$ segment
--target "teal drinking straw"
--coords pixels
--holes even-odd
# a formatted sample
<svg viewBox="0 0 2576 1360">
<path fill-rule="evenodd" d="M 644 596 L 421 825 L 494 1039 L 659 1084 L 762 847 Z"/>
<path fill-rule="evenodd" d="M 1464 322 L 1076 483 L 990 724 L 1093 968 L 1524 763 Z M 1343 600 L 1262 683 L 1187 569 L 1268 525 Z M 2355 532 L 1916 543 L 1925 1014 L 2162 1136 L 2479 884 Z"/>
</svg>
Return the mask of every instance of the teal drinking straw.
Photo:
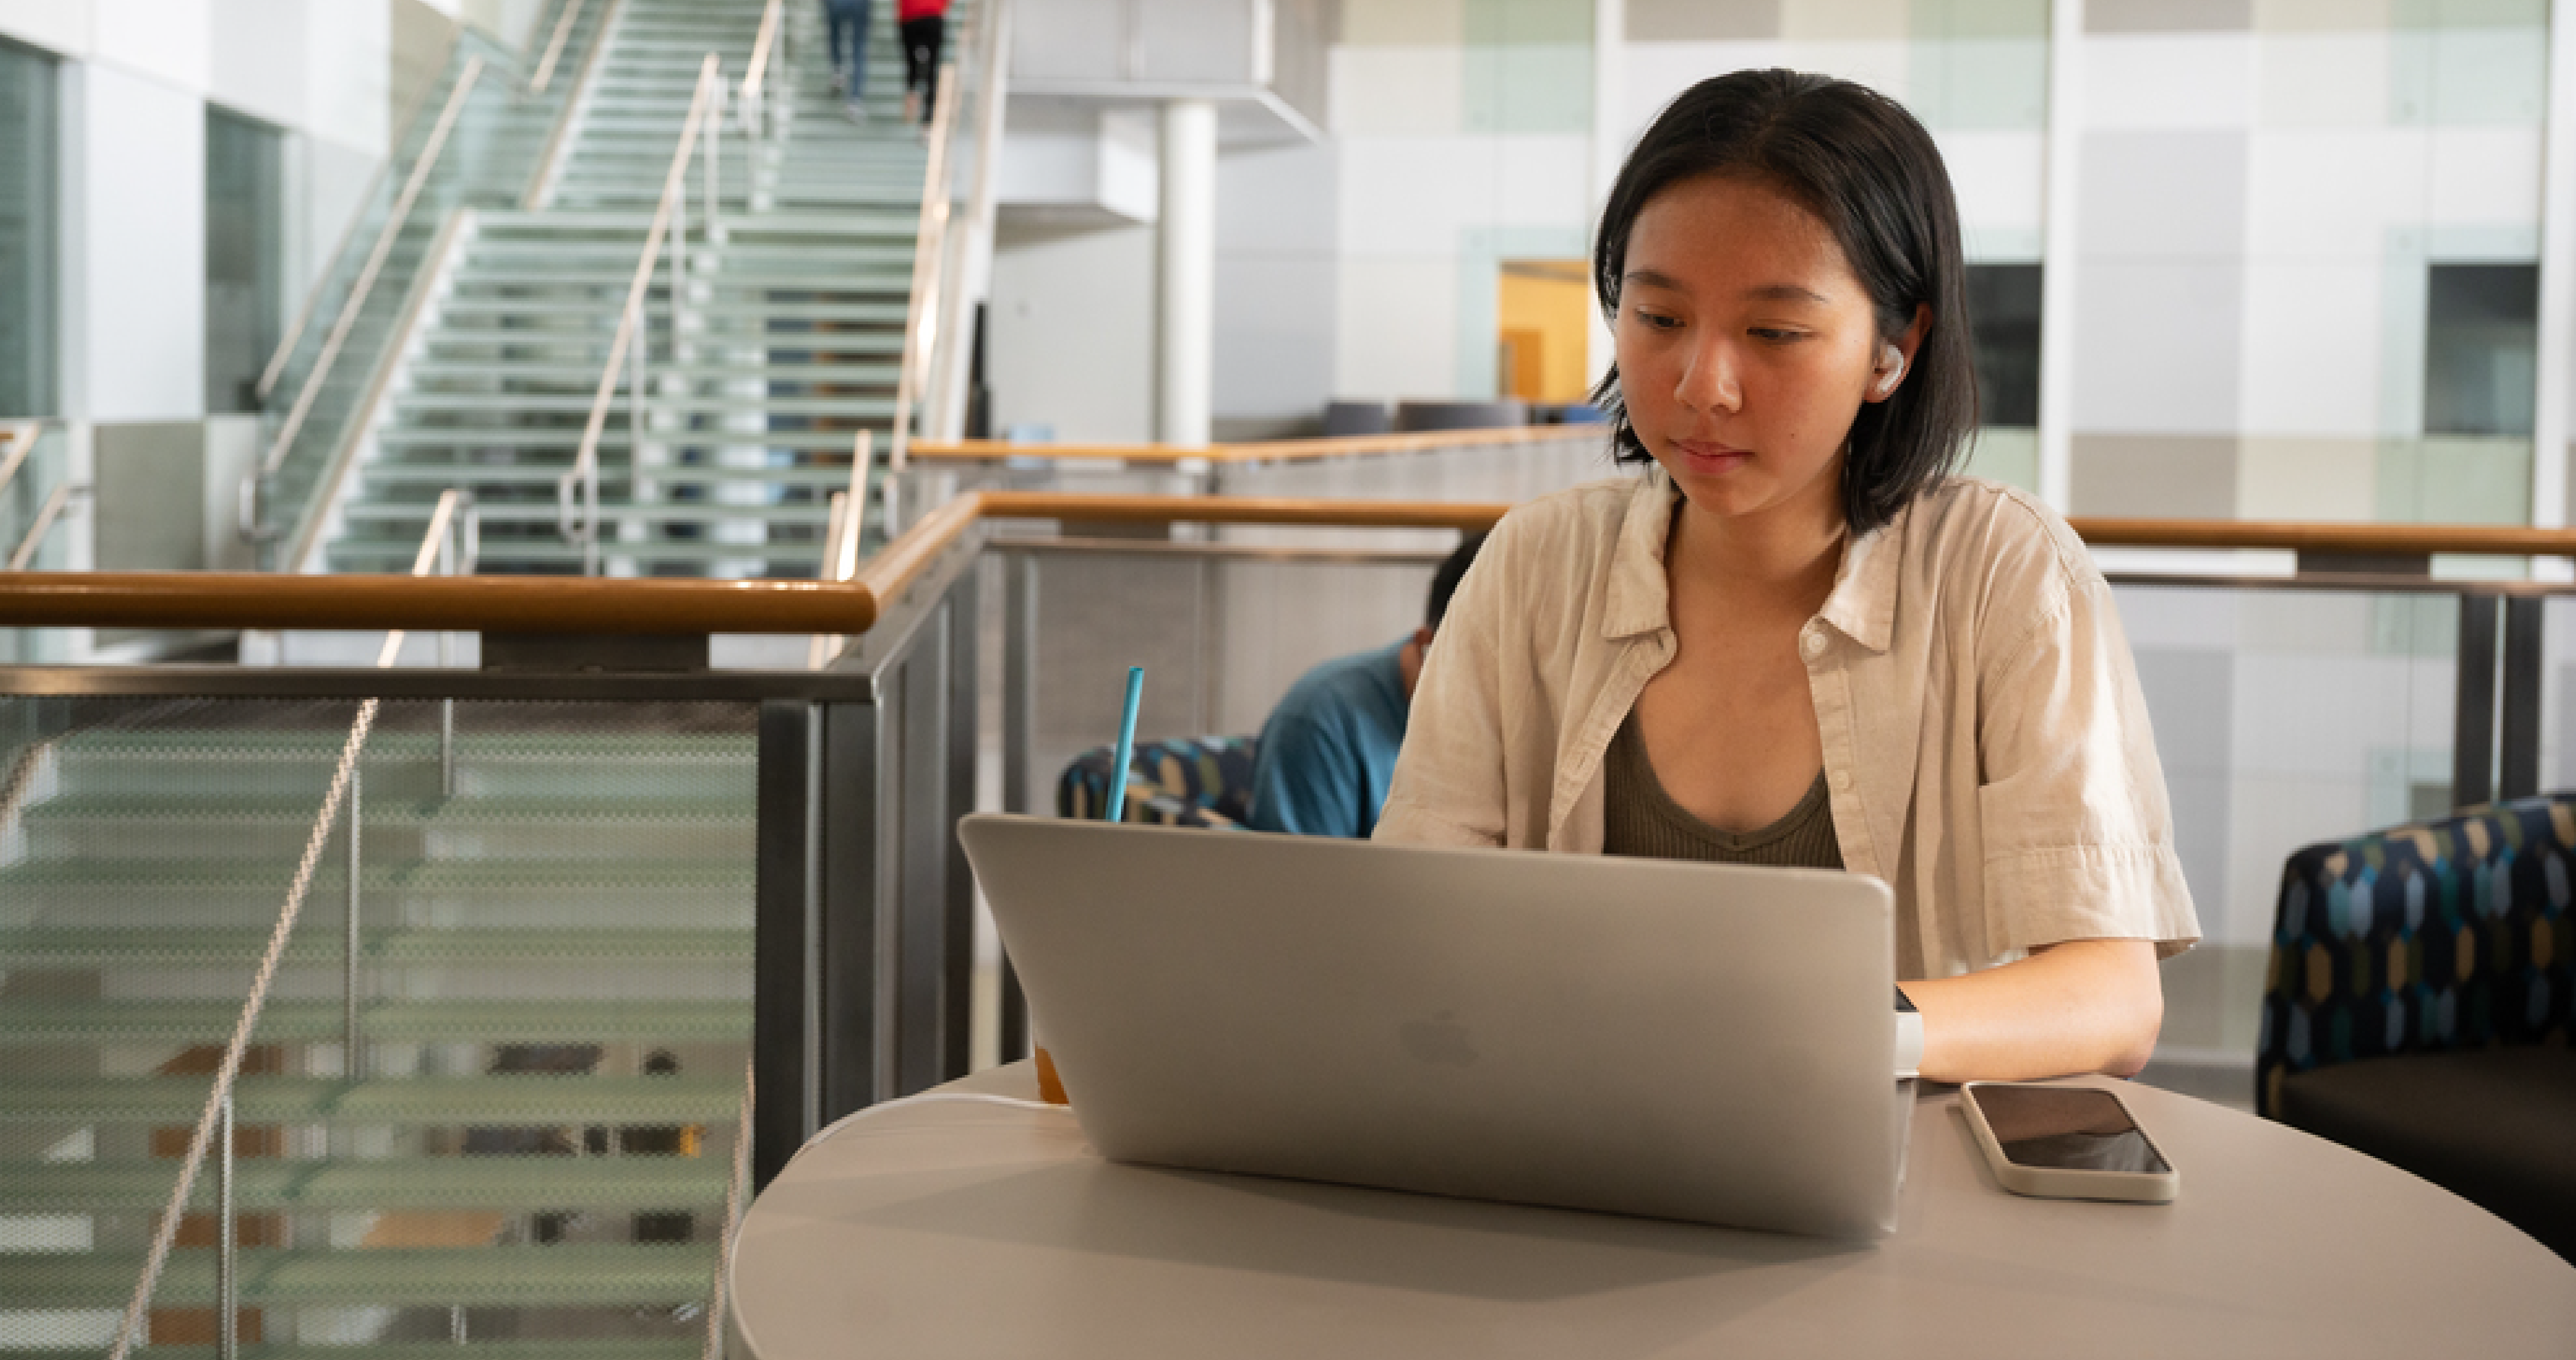
<svg viewBox="0 0 2576 1360">
<path fill-rule="evenodd" d="M 1112 779 L 1107 810 L 1107 821 L 1122 822 L 1144 674 L 1142 666 L 1131 666 L 1128 673 L 1123 714 L 1112 767 Z"/>
</svg>

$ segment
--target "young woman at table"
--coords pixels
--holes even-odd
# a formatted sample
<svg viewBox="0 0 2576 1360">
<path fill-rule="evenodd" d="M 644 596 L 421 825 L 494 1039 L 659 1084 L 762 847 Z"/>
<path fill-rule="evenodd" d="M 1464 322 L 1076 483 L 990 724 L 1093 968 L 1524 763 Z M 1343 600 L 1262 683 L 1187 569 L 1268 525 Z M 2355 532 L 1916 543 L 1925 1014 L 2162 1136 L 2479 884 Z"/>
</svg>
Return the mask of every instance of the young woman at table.
<svg viewBox="0 0 2576 1360">
<path fill-rule="evenodd" d="M 1629 157 L 1611 191 L 1593 253 L 1594 287 L 1614 334 L 1616 363 L 1600 387 L 1619 457 L 1646 471 L 1540 499 L 1503 519 L 1465 581 L 1422 674 L 1378 839 L 1844 868 L 1885 878 L 1895 891 L 1897 976 L 1925 1019 L 1924 1076 L 1944 1080 L 2137 1071 L 2152 1052 L 2163 1012 L 2157 961 L 2197 940 L 2198 926 L 2173 849 L 2168 798 L 2130 656 L 2106 584 L 2061 519 L 2017 490 L 1949 475 L 1975 423 L 1975 387 L 1954 196 L 1931 136 L 1900 106 L 1854 83 L 1771 70 L 1703 81 L 1666 108 Z"/>
</svg>

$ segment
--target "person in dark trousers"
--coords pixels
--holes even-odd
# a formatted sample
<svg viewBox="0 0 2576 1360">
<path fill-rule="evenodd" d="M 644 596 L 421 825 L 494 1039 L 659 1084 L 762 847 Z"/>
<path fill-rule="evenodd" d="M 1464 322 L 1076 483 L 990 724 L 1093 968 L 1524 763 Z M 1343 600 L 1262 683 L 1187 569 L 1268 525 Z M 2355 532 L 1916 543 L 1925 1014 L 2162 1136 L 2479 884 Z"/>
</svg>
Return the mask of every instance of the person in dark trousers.
<svg viewBox="0 0 2576 1360">
<path fill-rule="evenodd" d="M 899 29 L 906 62 L 906 89 L 904 111 L 907 122 L 916 119 L 926 127 L 934 116 L 937 73 L 944 36 L 947 0 L 898 0 Z"/>
<path fill-rule="evenodd" d="M 834 91 L 844 96 L 844 111 L 854 118 L 861 116 L 866 70 L 866 49 L 872 0 L 823 0 L 827 22 L 828 51 Z"/>
</svg>

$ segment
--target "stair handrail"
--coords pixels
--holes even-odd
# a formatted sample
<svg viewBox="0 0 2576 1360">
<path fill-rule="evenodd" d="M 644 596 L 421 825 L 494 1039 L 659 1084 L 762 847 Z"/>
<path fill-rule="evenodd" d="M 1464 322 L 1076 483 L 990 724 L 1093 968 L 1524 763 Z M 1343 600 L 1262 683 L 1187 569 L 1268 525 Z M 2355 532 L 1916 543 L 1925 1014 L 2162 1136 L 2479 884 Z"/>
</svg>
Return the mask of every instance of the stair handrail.
<svg viewBox="0 0 2576 1360">
<path fill-rule="evenodd" d="M 436 503 L 408 574 L 413 577 L 474 575 L 479 557 L 480 520 L 471 488 L 453 487 L 444 490 Z M 376 664 L 381 668 L 393 666 L 407 635 L 406 629 L 389 629 Z M 449 664 L 450 630 L 440 630 L 441 665 Z"/>
<path fill-rule="evenodd" d="M 757 144 L 766 142 L 774 132 L 775 119 L 765 97 L 768 72 L 773 62 L 783 65 L 787 26 L 784 22 L 784 0 L 767 0 L 740 88 L 737 118 L 747 138 Z"/>
<path fill-rule="evenodd" d="M 863 428 L 854 435 L 852 468 L 848 489 L 832 493 L 828 506 L 824 551 L 819 576 L 829 583 L 846 583 L 856 575 L 873 464 L 873 432 Z M 847 637 L 843 634 L 815 634 L 809 645 L 808 669 L 819 669 L 840 650 Z"/>
<path fill-rule="evenodd" d="M 428 179 L 434 169 L 484 67 L 481 56 L 469 57 L 378 237 L 315 362 L 261 464 L 258 476 L 263 483 L 277 474 L 315 401 Z"/>
<path fill-rule="evenodd" d="M 528 80 L 528 93 L 532 95 L 542 94 L 550 82 L 585 0 L 571 0 L 562 11 L 536 69 Z"/>
<path fill-rule="evenodd" d="M 13 479 L 32 452 L 42 428 L 38 421 L 21 421 L 0 429 L 0 494 L 4 494 Z"/>
<path fill-rule="evenodd" d="M 29 529 L 8 559 L 6 570 L 13 573 L 28 571 L 47 537 L 74 497 L 87 494 L 87 486 L 66 482 L 54 487 L 33 519 Z"/>
<path fill-rule="evenodd" d="M 136 1340 L 206 1154 L 220 1131 L 218 1234 L 219 1263 L 218 1338 L 220 1354 L 235 1355 L 238 1315 L 234 1262 L 236 1234 L 231 1189 L 233 1091 L 246 1050 L 318 866 L 320 855 L 344 801 L 355 821 L 358 794 L 356 762 L 377 717 L 381 700 L 369 697 L 359 707 L 280 915 L 216 1073 L 216 1082 L 192 1135 L 188 1151 L 110 1353 L 110 1360 L 126 1360 Z M 469 575 L 476 526 L 470 490 L 452 487 L 440 495 L 409 575 L 454 574 L 460 561 Z M 359 867 L 353 833 L 349 869 L 349 936 L 343 1078 L 353 1082 L 360 1078 L 357 1041 L 357 903 Z M 376 662 L 376 669 L 392 668 L 404 638 L 403 630 L 392 630 Z M 452 770 L 452 750 L 442 745 L 442 768 Z M 452 740 L 452 705 L 442 733 Z"/>
<path fill-rule="evenodd" d="M 983 81 L 974 94 L 976 114 L 974 157 L 963 232 L 957 234 L 960 256 L 946 286 L 944 341 L 933 357 L 930 379 L 930 416 L 922 424 L 933 438 L 952 439 L 962 434 L 964 409 L 970 397 L 973 289 L 978 280 L 970 258 L 980 252 L 988 276 L 995 211 L 1000 145 L 1007 97 L 1010 0 L 987 0 L 973 16 L 978 54 L 974 66 Z"/>
<path fill-rule="evenodd" d="M 922 223 L 917 238 L 890 438 L 890 467 L 898 473 L 906 468 L 912 418 L 924 366 L 937 339 L 939 309 L 935 304 L 940 282 L 951 196 L 947 184 L 947 159 L 953 127 L 957 65 L 953 60 L 943 63 L 937 75 L 922 198 Z"/>
<path fill-rule="evenodd" d="M 646 396 L 643 363 L 647 337 L 641 334 L 645 300 L 666 234 L 671 244 L 671 278 L 668 294 L 675 348 L 687 276 L 685 202 L 687 194 L 687 171 L 702 139 L 706 142 L 706 220 L 711 238 L 717 209 L 716 136 L 725 96 L 718 53 L 705 54 L 652 222 L 648 228 L 573 465 L 557 481 L 558 529 L 583 548 L 583 575 L 597 575 L 599 563 L 599 443 L 621 370 L 633 352 L 634 373 L 630 382 L 629 411 L 641 435 L 641 412 Z M 577 488 L 581 497 L 578 514 L 574 505 Z M 631 440 L 629 462 L 638 455 Z"/>
<path fill-rule="evenodd" d="M 595 27 L 578 76 L 574 95 L 566 98 L 531 169 L 519 202 L 522 210 L 533 210 L 542 206 L 548 188 L 557 175 L 570 144 L 575 123 L 581 115 L 586 93 L 593 88 L 592 81 L 622 14 L 624 0 L 605 0 L 603 16 Z"/>
</svg>

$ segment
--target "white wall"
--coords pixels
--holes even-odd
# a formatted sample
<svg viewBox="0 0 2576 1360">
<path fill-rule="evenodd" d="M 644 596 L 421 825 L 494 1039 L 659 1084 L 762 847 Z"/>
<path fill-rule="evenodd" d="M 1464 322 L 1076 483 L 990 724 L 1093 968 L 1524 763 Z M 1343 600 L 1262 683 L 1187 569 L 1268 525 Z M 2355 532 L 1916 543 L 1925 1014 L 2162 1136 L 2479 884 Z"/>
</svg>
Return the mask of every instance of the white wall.
<svg viewBox="0 0 2576 1360">
<path fill-rule="evenodd" d="M 996 434 L 1023 422 L 1051 425 L 1059 442 L 1145 442 L 1153 437 L 1154 379 L 1155 230 L 1149 225 L 1042 231 L 1005 224 L 996 241 L 989 319 L 988 358 Z"/>
<path fill-rule="evenodd" d="M 65 369 L 80 371 L 83 404 L 65 406 L 71 419 L 105 422 L 186 420 L 202 417 L 204 380 L 204 117 L 202 101 L 182 91 L 105 64 L 92 64 L 73 85 L 80 103 L 77 184 L 66 176 L 66 213 L 76 225 L 81 243 L 77 268 L 67 271 L 63 310 L 81 316 L 81 349 L 66 355 Z"/>
<path fill-rule="evenodd" d="M 203 416 L 204 109 L 211 103 L 277 126 L 289 134 L 289 308 L 293 307 L 340 234 L 387 146 L 390 10 L 384 0 L 0 0 L 0 34 L 62 57 L 62 410 L 71 420 L 106 422 L 189 420 Z M 471 0 L 479 18 L 506 21 L 534 0 Z"/>
</svg>

